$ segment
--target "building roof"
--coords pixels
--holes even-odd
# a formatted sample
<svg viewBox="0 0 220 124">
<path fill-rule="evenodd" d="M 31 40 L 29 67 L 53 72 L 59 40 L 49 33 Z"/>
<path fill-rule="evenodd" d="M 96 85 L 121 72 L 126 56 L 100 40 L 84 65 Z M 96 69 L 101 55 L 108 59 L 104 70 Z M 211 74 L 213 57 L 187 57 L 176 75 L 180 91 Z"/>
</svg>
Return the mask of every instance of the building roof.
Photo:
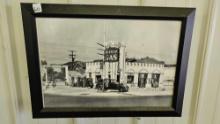
<svg viewBox="0 0 220 124">
<path fill-rule="evenodd" d="M 166 64 L 163 66 L 168 67 L 176 67 L 176 65 L 174 64 Z"/>
<path fill-rule="evenodd" d="M 139 59 L 135 58 L 126 58 L 126 62 L 132 62 L 139 63 L 143 63 L 158 64 L 165 64 L 165 62 L 163 61 L 158 60 L 152 57 L 147 57 L 149 56 L 142 58 Z M 94 62 L 101 62 L 104 60 L 98 59 L 94 60 L 92 61 Z"/>
<path fill-rule="evenodd" d="M 148 57 L 140 58 L 141 59 L 132 58 L 126 58 L 126 62 L 132 62 L 141 63 L 145 63 L 158 64 L 165 64 L 165 62 L 163 61 L 158 60 L 154 58 L 150 57 L 146 56 Z"/>
<path fill-rule="evenodd" d="M 80 73 L 84 73 L 85 72 L 85 68 L 86 68 L 85 62 L 79 61 L 75 61 L 72 63 L 73 62 L 68 62 L 61 65 L 67 65 L 69 68 L 69 71 L 71 69 L 72 71 L 76 71 Z M 73 69 L 70 68 L 72 65 L 73 63 Z"/>
</svg>

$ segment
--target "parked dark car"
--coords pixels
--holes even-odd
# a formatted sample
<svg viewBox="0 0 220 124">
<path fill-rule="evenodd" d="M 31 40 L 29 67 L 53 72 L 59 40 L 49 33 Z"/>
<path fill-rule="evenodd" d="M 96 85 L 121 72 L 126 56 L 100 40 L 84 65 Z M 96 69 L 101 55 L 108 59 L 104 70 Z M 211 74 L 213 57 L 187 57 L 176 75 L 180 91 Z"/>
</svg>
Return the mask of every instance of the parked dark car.
<svg viewBox="0 0 220 124">
<path fill-rule="evenodd" d="M 98 79 L 100 80 L 96 81 L 96 85 L 95 88 L 99 90 L 102 90 L 103 86 L 103 80 L 102 79 Z"/>
<path fill-rule="evenodd" d="M 86 85 L 84 86 L 88 87 L 93 88 L 94 85 L 93 82 L 92 78 L 87 78 L 86 81 Z"/>
<path fill-rule="evenodd" d="M 105 79 L 103 84 L 103 82 L 102 80 L 98 81 L 96 85 L 96 89 L 104 91 L 107 90 L 111 89 L 112 90 L 118 90 L 120 92 L 128 92 L 129 88 L 126 84 L 115 82 L 110 82 L 107 78 L 106 81 Z M 104 86 L 102 85 L 104 84 Z"/>
</svg>

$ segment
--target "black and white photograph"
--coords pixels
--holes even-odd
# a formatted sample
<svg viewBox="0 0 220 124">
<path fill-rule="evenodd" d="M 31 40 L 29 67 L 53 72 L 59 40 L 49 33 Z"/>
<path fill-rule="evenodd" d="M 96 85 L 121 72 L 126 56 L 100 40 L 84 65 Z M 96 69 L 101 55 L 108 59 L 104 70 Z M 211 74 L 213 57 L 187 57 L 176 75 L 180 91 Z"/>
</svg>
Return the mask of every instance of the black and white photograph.
<svg viewBox="0 0 220 124">
<path fill-rule="evenodd" d="M 21 5 L 24 31 L 27 62 L 33 118 L 86 117 L 147 117 L 158 116 L 165 117 L 172 116 L 179 117 L 182 113 L 183 102 L 191 40 L 195 12 L 194 8 L 153 7 L 122 6 L 104 5 L 95 5 L 37 4 L 25 3 Z"/>
<path fill-rule="evenodd" d="M 172 107 L 175 77 L 181 27 L 181 21 L 153 20 L 99 19 L 77 18 L 36 18 L 36 23 L 40 65 L 41 79 L 43 106 L 47 108 L 53 107 L 58 108 L 72 107 L 79 108 L 116 108 L 120 110 L 120 108 L 145 107 Z"/>
</svg>

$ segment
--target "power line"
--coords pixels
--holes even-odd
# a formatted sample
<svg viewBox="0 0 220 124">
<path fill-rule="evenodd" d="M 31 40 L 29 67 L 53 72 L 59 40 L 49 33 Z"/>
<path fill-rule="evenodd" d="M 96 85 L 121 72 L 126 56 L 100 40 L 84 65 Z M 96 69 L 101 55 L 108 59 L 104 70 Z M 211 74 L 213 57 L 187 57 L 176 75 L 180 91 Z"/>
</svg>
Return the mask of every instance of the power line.
<svg viewBox="0 0 220 124">
<path fill-rule="evenodd" d="M 104 47 L 105 47 L 103 44 L 96 42 L 99 46 Z"/>
</svg>

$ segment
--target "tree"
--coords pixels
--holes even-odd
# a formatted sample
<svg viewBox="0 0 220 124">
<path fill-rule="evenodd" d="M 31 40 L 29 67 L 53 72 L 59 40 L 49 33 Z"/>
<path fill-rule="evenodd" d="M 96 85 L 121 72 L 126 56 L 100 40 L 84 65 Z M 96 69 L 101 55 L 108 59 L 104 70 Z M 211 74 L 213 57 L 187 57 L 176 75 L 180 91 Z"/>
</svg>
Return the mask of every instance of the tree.
<svg viewBox="0 0 220 124">
<path fill-rule="evenodd" d="M 47 65 L 47 61 L 45 60 L 41 60 L 41 65 Z"/>
<path fill-rule="evenodd" d="M 49 81 L 53 81 L 54 77 L 54 69 L 52 67 L 48 67 L 47 69 L 48 79 Z"/>
</svg>

